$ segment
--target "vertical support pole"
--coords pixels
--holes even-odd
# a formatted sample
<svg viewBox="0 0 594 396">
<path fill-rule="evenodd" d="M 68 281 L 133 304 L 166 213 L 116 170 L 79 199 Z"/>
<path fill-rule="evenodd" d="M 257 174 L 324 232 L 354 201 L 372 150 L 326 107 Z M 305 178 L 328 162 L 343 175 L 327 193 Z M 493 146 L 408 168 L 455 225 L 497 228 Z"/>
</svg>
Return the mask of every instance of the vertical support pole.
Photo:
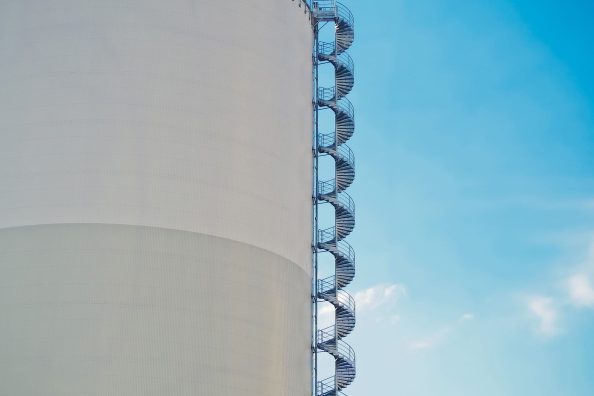
<svg viewBox="0 0 594 396">
<path fill-rule="evenodd" d="M 319 127 L 318 118 L 318 43 L 318 23 L 311 3 L 310 10 L 312 13 L 313 33 L 314 31 L 312 54 L 312 69 L 313 73 L 312 86 L 312 105 L 313 115 L 312 138 L 313 171 L 312 180 L 313 184 L 312 189 L 313 193 L 312 206 L 312 245 L 313 274 L 312 281 L 312 305 L 313 315 L 312 338 L 312 396 L 317 396 L 318 372 L 318 349 L 317 344 L 318 322 L 318 306 L 317 302 L 318 290 L 318 240 L 319 236 L 318 221 L 318 186 L 319 182 L 318 177 L 318 167 L 319 163 L 318 148 L 318 131 Z"/>
</svg>

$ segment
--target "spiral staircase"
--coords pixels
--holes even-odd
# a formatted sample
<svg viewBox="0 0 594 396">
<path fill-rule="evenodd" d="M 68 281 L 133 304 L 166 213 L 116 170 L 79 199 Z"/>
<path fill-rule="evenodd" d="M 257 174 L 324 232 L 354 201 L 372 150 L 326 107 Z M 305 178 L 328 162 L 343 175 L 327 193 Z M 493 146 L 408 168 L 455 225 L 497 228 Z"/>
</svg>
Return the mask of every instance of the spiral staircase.
<svg viewBox="0 0 594 396">
<path fill-rule="evenodd" d="M 333 87 L 316 87 L 315 113 L 316 121 L 320 111 L 329 110 L 334 113 L 335 127 L 332 132 L 322 134 L 316 129 L 316 165 L 318 157 L 329 156 L 333 158 L 335 165 L 334 179 L 318 181 L 316 168 L 317 191 L 315 195 L 315 205 L 329 204 L 335 209 L 334 226 L 327 228 L 319 227 L 317 215 L 315 227 L 318 231 L 316 236 L 315 253 L 328 252 L 334 257 L 335 274 L 316 281 L 315 300 L 331 303 L 335 310 L 335 324 L 322 329 L 316 329 L 314 348 L 316 353 L 324 352 L 329 354 L 335 359 L 335 374 L 322 380 L 318 380 L 316 371 L 316 396 L 333 396 L 344 395 L 341 391 L 354 381 L 356 373 L 355 354 L 353 350 L 343 339 L 351 333 L 355 326 L 355 302 L 352 296 L 343 289 L 355 278 L 355 254 L 353 249 L 345 240 L 353 231 L 355 224 L 355 205 L 353 200 L 345 191 L 353 183 L 355 175 L 355 160 L 352 150 L 345 144 L 353 135 L 355 128 L 354 107 L 346 97 L 354 87 L 354 66 L 352 58 L 346 52 L 354 41 L 354 21 L 352 13 L 342 4 L 334 0 L 314 0 L 310 3 L 316 36 L 315 57 L 316 86 L 318 68 L 320 64 L 329 63 L 334 67 L 335 83 Z M 322 42 L 318 40 L 320 29 L 329 23 L 333 24 L 335 37 L 334 42 Z"/>
</svg>

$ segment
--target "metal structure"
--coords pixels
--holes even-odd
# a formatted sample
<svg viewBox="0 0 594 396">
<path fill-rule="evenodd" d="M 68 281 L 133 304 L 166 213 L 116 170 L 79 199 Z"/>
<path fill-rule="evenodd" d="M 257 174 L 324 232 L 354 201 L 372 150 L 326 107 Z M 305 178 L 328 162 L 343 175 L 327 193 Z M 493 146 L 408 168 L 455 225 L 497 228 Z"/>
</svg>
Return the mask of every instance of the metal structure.
<svg viewBox="0 0 594 396">
<path fill-rule="evenodd" d="M 314 162 L 314 177 L 316 181 L 314 197 L 314 256 L 315 280 L 313 297 L 315 314 L 313 347 L 314 351 L 313 376 L 316 396 L 334 396 L 343 395 L 342 390 L 352 383 L 356 375 L 355 352 L 343 339 L 353 331 L 355 324 L 355 300 L 344 289 L 355 277 L 355 254 L 353 248 L 345 241 L 355 226 L 355 202 L 345 191 L 355 179 L 355 160 L 353 152 L 346 144 L 355 131 L 355 121 L 353 105 L 346 97 L 354 87 L 354 64 L 347 51 L 354 41 L 354 18 L 349 9 L 334 0 L 312 0 L 311 6 L 314 29 Z M 317 323 L 318 301 L 330 302 L 335 310 L 335 324 L 319 330 Z M 334 257 L 334 275 L 318 280 L 318 255 L 321 251 L 329 253 Z M 323 379 L 319 378 L 317 354 L 322 352 L 330 354 L 335 360 L 335 374 Z M 328 180 L 319 180 L 319 159 L 322 155 L 334 158 L 334 178 Z M 331 64 L 334 69 L 334 85 L 330 87 L 319 87 L 319 66 L 324 63 Z M 334 208 L 334 224 L 330 227 L 323 227 L 319 218 L 319 205 L 328 204 Z M 329 132 L 320 130 L 319 116 L 321 111 L 332 111 L 334 115 L 334 130 Z M 334 42 L 320 42 L 320 34 L 324 28 L 334 29 Z"/>
</svg>

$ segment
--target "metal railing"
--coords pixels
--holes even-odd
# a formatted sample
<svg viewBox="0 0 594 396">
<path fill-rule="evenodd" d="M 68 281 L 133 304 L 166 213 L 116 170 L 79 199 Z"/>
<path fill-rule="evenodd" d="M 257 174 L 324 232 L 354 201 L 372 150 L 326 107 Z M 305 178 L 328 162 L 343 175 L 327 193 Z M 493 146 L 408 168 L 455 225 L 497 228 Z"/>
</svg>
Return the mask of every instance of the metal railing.
<svg viewBox="0 0 594 396">
<path fill-rule="evenodd" d="M 354 29 L 355 23 L 354 16 L 350 10 L 350 9 L 345 6 L 341 3 L 340 2 L 336 2 L 337 15 L 338 19 L 344 21 L 344 23 L 348 24 L 352 29 Z"/>
<path fill-rule="evenodd" d="M 345 23 L 354 29 L 354 17 L 352 13 L 349 9 L 339 2 L 335 0 L 313 0 L 312 7 L 314 15 L 317 19 L 325 20 L 329 20 L 338 19 L 340 22 Z"/>
<path fill-rule="evenodd" d="M 335 377 L 333 376 L 317 382 L 317 390 L 316 394 L 319 395 L 323 395 L 330 394 L 334 391 L 335 387 Z"/>
<path fill-rule="evenodd" d="M 338 63 L 347 69 L 354 75 L 354 62 L 350 55 L 346 52 L 343 52 L 337 55 L 336 42 L 318 42 L 318 54 L 327 57 L 335 57 Z"/>
<path fill-rule="evenodd" d="M 318 382 L 317 387 L 317 395 L 347 396 L 343 392 L 335 390 L 336 386 L 336 376 L 332 376 Z"/>
<path fill-rule="evenodd" d="M 319 147 L 328 148 L 332 148 L 336 146 L 335 132 L 331 132 L 331 133 L 320 135 L 318 137 L 318 143 Z"/>
<path fill-rule="evenodd" d="M 318 330 L 318 345 L 326 346 L 327 349 L 331 351 L 335 351 L 338 356 L 342 359 L 350 363 L 354 367 L 356 358 L 355 353 L 353 349 L 350 345 L 343 341 L 337 339 L 337 330 L 335 324 L 324 329 Z"/>
<path fill-rule="evenodd" d="M 336 236 L 335 227 L 330 227 L 325 229 L 319 230 L 319 243 L 322 245 L 333 245 L 337 253 L 341 256 L 346 259 L 354 265 L 355 261 L 355 253 L 353 248 L 344 240 L 336 241 Z"/>
<path fill-rule="evenodd" d="M 336 88 L 334 87 L 327 87 L 329 88 L 323 87 L 319 87 L 318 90 L 318 97 L 320 100 L 327 101 L 334 101 L 336 98 Z"/>
<path fill-rule="evenodd" d="M 333 19 L 337 17 L 337 6 L 335 0 L 313 0 L 312 8 L 314 15 L 317 19 L 328 20 Z"/>
<path fill-rule="evenodd" d="M 318 194 L 321 196 L 325 196 L 334 194 L 336 191 L 336 186 L 335 179 L 333 179 L 326 181 L 322 181 L 318 183 Z"/>
<path fill-rule="evenodd" d="M 345 192 L 336 193 L 336 179 L 331 179 L 331 180 L 319 182 L 318 185 L 318 191 L 321 198 L 327 197 L 333 200 L 346 210 L 350 212 L 354 217 L 355 211 L 355 205 L 354 201 L 350 195 Z"/>
<path fill-rule="evenodd" d="M 354 107 L 350 101 L 347 98 L 343 97 L 337 100 L 336 97 L 336 87 L 332 87 L 326 88 L 321 86 L 318 90 L 318 98 L 322 103 L 320 104 L 333 108 L 335 107 L 337 111 L 344 113 L 350 118 L 354 121 Z"/>
<path fill-rule="evenodd" d="M 320 55 L 331 56 L 335 56 L 336 54 L 336 42 L 318 42 L 317 51 L 319 56 Z"/>
<path fill-rule="evenodd" d="M 334 391 L 335 387 L 335 376 L 333 376 L 317 382 L 317 395 L 321 395 L 330 394 Z"/>
<path fill-rule="evenodd" d="M 323 148 L 332 150 L 336 152 L 340 158 L 339 159 L 349 163 L 354 169 L 355 161 L 355 157 L 353 152 L 348 145 L 344 144 L 336 145 L 335 133 L 334 132 L 318 136 L 318 142 L 319 146 Z"/>
<path fill-rule="evenodd" d="M 336 295 L 336 298 L 340 305 L 345 308 L 352 312 L 353 316 L 355 315 L 356 309 L 356 303 L 354 297 L 353 297 L 347 292 L 343 290 L 339 290 Z"/>
<path fill-rule="evenodd" d="M 354 313 L 356 308 L 355 299 L 347 292 L 343 290 L 339 290 L 335 294 L 335 300 L 342 306 L 348 309 Z M 326 278 L 318 280 L 318 292 L 321 294 L 335 293 L 336 289 L 336 277 L 337 276 L 333 275 Z"/>
<path fill-rule="evenodd" d="M 318 279 L 317 283 L 318 293 L 322 294 L 330 292 L 335 290 L 336 288 L 336 277 L 333 275 L 326 278 L 320 279 Z"/>
</svg>

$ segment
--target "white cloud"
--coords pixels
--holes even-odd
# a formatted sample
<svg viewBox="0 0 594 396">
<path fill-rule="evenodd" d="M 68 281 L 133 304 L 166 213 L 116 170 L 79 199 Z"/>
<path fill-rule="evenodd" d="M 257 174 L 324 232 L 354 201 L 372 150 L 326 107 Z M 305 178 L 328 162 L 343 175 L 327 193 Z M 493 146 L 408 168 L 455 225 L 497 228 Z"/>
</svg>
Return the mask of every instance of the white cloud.
<svg viewBox="0 0 594 396">
<path fill-rule="evenodd" d="M 465 313 L 460 317 L 460 321 L 470 321 L 474 319 L 475 318 L 474 314 L 470 313 Z"/>
<path fill-rule="evenodd" d="M 573 304 L 578 307 L 590 307 L 594 308 L 594 236 L 591 235 L 589 241 L 589 245 L 580 269 L 576 270 L 566 281 L 566 289 L 570 299 Z"/>
<path fill-rule="evenodd" d="M 399 300 L 407 295 L 405 286 L 400 284 L 381 284 L 360 291 L 354 294 L 353 298 L 355 299 L 357 313 L 374 311 L 382 307 L 393 305 Z M 320 303 L 318 307 L 318 327 L 325 327 L 334 324 L 334 316 L 335 308 L 329 303 Z M 380 322 L 386 321 L 393 325 L 397 324 L 400 320 L 400 316 L 396 314 L 384 311 L 382 315 L 376 318 L 376 322 Z"/>
<path fill-rule="evenodd" d="M 320 304 L 318 310 L 318 327 L 323 328 L 332 325 L 334 322 L 334 315 L 335 309 L 329 302 L 324 304 Z"/>
<path fill-rule="evenodd" d="M 576 306 L 583 307 L 594 307 L 594 288 L 592 280 L 587 275 L 582 273 L 583 274 L 576 274 L 569 278 L 568 283 L 568 289 L 570 297 L 572 301 Z"/>
<path fill-rule="evenodd" d="M 442 344 L 447 336 L 451 331 L 451 327 L 445 327 L 424 338 L 419 339 L 411 341 L 408 345 L 409 349 L 416 351 L 427 350 L 432 349 Z"/>
<path fill-rule="evenodd" d="M 415 351 L 420 351 L 432 349 L 443 344 L 451 333 L 459 331 L 463 322 L 473 321 L 475 317 L 473 313 L 464 313 L 459 318 L 457 322 L 444 326 L 438 330 L 426 337 L 414 340 L 408 343 L 408 349 Z"/>
<path fill-rule="evenodd" d="M 552 337 L 558 333 L 558 314 L 553 299 L 548 297 L 538 296 L 533 296 L 528 299 L 527 304 L 530 313 L 534 316 L 538 323 L 537 329 L 540 334 L 548 337 Z"/>
<path fill-rule="evenodd" d="M 357 312 L 372 311 L 382 306 L 395 303 L 402 298 L 407 296 L 407 291 L 405 286 L 401 284 L 380 284 L 357 292 L 354 296 L 356 303 Z"/>
</svg>

